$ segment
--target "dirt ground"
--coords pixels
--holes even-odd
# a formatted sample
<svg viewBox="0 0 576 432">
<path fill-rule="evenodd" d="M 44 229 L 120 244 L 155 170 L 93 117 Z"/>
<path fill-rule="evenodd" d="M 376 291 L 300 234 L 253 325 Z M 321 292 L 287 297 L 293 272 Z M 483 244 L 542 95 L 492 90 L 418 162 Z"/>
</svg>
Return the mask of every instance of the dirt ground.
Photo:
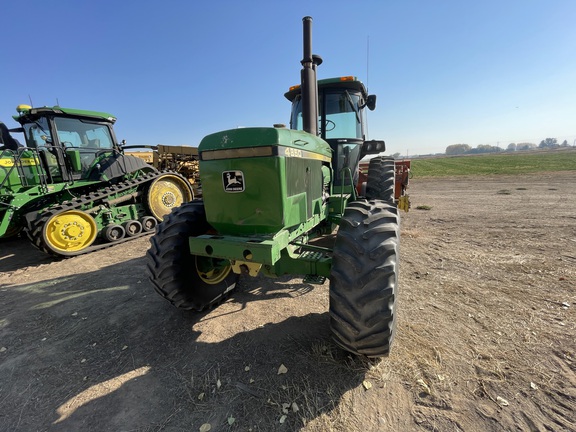
<svg viewBox="0 0 576 432">
<path fill-rule="evenodd" d="M 530 175 L 468 178 L 413 179 L 410 188 L 413 209 L 402 217 L 401 264 L 397 335 L 390 356 L 376 363 L 345 354 L 330 342 L 327 285 L 307 285 L 297 278 L 243 278 L 231 298 L 216 309 L 200 314 L 177 310 L 155 293 L 147 279 L 144 259 L 148 238 L 59 262 L 43 255 L 22 239 L 0 242 L 0 431 L 406 431 L 576 431 L 576 171 Z"/>
</svg>

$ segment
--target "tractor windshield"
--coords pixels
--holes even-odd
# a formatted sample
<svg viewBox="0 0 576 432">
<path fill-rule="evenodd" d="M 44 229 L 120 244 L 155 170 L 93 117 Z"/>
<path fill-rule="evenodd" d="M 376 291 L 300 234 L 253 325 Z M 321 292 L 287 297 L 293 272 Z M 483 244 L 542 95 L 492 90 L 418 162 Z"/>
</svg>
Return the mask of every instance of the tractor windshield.
<svg viewBox="0 0 576 432">
<path fill-rule="evenodd" d="M 343 92 L 324 92 L 319 94 L 320 116 L 321 130 L 323 139 L 338 138 L 362 138 L 362 128 L 361 115 L 359 108 L 360 95 L 345 91 Z"/>
<path fill-rule="evenodd" d="M 54 121 L 60 143 L 68 147 L 80 147 L 100 149 L 113 149 L 113 143 L 108 126 L 104 124 L 92 123 L 78 119 L 55 117 Z"/>
<path fill-rule="evenodd" d="M 319 93 L 319 128 L 320 134 L 323 139 L 334 139 L 338 138 L 351 139 L 363 139 L 363 110 L 359 109 L 362 99 L 361 93 L 344 89 L 324 90 L 321 89 Z M 303 130 L 303 128 L 301 96 L 299 95 L 294 99 L 291 120 L 291 129 Z"/>
<path fill-rule="evenodd" d="M 362 144 L 365 136 L 365 127 L 364 110 L 365 102 L 363 94 L 357 87 L 340 85 L 336 86 L 319 86 L 319 136 L 328 142 L 333 151 L 334 186 L 350 186 L 356 184 L 358 173 L 358 166 Z M 291 122 L 291 129 L 303 130 L 302 106 L 301 95 L 297 94 L 293 100 Z"/>
<path fill-rule="evenodd" d="M 104 124 L 93 123 L 73 118 L 55 117 L 54 120 L 55 131 L 57 135 L 57 141 L 52 135 L 50 126 L 47 117 L 41 117 L 32 122 L 24 124 L 24 129 L 28 146 L 36 148 L 59 144 L 67 148 L 74 147 L 80 148 L 109 149 L 113 149 L 113 141 L 108 126 Z"/>
<path fill-rule="evenodd" d="M 114 147 L 113 135 L 108 124 L 91 121 L 79 118 L 52 116 L 42 116 L 40 117 L 29 117 L 23 127 L 26 136 L 27 146 L 37 149 L 40 159 L 47 173 L 50 182 L 58 182 L 73 178 L 85 178 L 94 164 L 103 151 L 113 151 Z"/>
</svg>

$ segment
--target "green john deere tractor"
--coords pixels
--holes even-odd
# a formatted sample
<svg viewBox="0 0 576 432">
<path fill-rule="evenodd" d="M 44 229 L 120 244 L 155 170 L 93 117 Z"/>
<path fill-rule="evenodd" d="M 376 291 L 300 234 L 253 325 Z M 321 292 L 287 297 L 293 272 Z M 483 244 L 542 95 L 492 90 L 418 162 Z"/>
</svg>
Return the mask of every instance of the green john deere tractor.
<svg viewBox="0 0 576 432">
<path fill-rule="evenodd" d="M 185 204 L 174 211 L 158 226 L 147 255 L 150 278 L 158 293 L 179 308 L 199 311 L 219 303 L 233 290 L 240 274 L 276 276 L 287 274 L 302 274 L 306 283 L 321 283 L 330 278 L 330 307 L 331 327 L 336 344 L 351 352 L 373 358 L 388 354 L 395 330 L 399 242 L 399 214 L 394 198 L 394 160 L 386 157 L 374 157 L 370 162 L 365 197 L 356 193 L 359 160 L 366 155 L 382 153 L 384 141 L 365 141 L 365 109 L 375 109 L 375 96 L 368 94 L 363 84 L 352 76 L 316 81 L 316 68 L 322 61 L 311 49 L 311 17 L 304 17 L 304 54 L 301 84 L 290 89 L 284 96 L 293 103 L 289 130 L 283 126 L 227 130 L 204 137 L 199 148 L 204 199 Z"/>
<path fill-rule="evenodd" d="M 160 172 L 135 156 L 123 155 L 123 148 L 117 143 L 113 129 L 116 118 L 106 113 L 63 108 L 59 106 L 36 108 L 21 104 L 17 109 L 19 115 L 13 117 L 22 127 L 9 131 L 23 133 L 26 145 L 20 146 L 10 135 L 2 123 L 5 144 L 0 146 L 0 239 L 13 236 L 24 230 L 33 244 L 40 249 L 53 255 L 65 257 L 81 254 L 122 242 L 152 232 L 160 220 L 175 207 L 194 198 L 191 187 L 181 175 L 171 172 Z"/>
</svg>

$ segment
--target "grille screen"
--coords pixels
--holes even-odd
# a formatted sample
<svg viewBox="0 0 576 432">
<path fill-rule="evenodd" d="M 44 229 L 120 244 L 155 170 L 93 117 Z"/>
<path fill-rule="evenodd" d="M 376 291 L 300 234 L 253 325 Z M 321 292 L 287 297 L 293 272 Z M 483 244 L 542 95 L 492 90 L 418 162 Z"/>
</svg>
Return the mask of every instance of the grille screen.
<svg viewBox="0 0 576 432">
<path fill-rule="evenodd" d="M 307 196 L 307 214 L 308 218 L 312 217 L 312 200 L 320 198 L 322 194 L 322 180 L 321 161 L 317 161 L 308 159 L 296 158 L 286 158 L 287 188 L 287 196 L 293 196 L 301 193 L 306 192 Z"/>
</svg>

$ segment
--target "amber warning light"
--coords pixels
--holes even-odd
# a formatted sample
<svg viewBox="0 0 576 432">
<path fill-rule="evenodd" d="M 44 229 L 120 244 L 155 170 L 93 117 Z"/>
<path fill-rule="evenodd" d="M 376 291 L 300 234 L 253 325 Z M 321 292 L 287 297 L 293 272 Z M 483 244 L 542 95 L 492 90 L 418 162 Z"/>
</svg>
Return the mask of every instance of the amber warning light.
<svg viewBox="0 0 576 432">
<path fill-rule="evenodd" d="M 344 76 L 339 78 L 340 81 L 355 81 L 355 77 L 353 76 Z M 296 85 L 289 87 L 289 91 L 291 92 L 292 91 L 300 88 L 302 86 L 300 85 Z"/>
</svg>

